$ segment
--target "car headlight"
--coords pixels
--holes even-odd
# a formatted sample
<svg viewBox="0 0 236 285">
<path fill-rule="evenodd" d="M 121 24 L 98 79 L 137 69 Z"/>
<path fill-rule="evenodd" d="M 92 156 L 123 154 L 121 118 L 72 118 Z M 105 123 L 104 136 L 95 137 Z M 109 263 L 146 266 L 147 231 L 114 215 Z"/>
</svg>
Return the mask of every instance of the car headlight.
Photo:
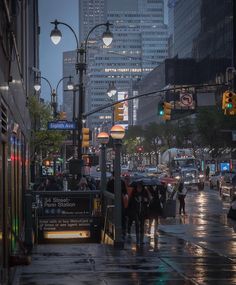
<svg viewBox="0 0 236 285">
<path fill-rule="evenodd" d="M 205 175 L 201 174 L 200 173 L 199 178 L 203 178 L 204 176 Z"/>
<path fill-rule="evenodd" d="M 182 177 L 179 176 L 174 177 L 178 180 Z"/>
</svg>

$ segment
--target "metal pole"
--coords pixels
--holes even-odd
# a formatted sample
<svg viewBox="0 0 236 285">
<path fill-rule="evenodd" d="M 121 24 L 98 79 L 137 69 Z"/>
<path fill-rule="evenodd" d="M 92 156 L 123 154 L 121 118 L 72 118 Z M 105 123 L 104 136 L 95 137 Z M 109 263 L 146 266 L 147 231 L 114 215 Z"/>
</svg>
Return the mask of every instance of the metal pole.
<svg viewBox="0 0 236 285">
<path fill-rule="evenodd" d="M 235 70 L 236 68 L 236 1 L 232 1 L 233 3 L 233 58 L 232 62 L 233 60 L 233 66 Z M 233 90 L 235 93 L 236 89 L 236 74 L 234 71 L 233 73 Z"/>
<path fill-rule="evenodd" d="M 124 244 L 124 242 L 122 238 L 122 211 L 121 204 L 122 200 L 121 185 L 121 180 L 120 173 L 121 175 L 120 162 L 121 145 L 121 140 L 114 140 L 115 157 L 114 164 L 114 177 L 115 181 L 114 183 L 115 203 L 115 234 L 114 247 L 121 248 L 123 248 Z"/>
<path fill-rule="evenodd" d="M 75 159 L 76 153 L 76 131 L 77 130 L 73 129 L 72 133 L 73 151 L 73 156 Z M 77 121 L 76 120 L 75 109 L 76 100 L 75 102 L 76 94 L 76 88 L 74 88 L 73 91 L 73 122 Z"/>
<path fill-rule="evenodd" d="M 106 158 L 105 156 L 106 152 L 106 148 L 104 144 L 101 144 L 101 161 L 100 165 L 101 171 L 101 191 L 105 191 L 106 189 L 107 180 L 106 173 Z"/>
<path fill-rule="evenodd" d="M 85 51 L 83 47 L 82 46 L 79 50 L 80 57 L 80 61 L 77 65 L 77 69 L 79 72 L 79 100 L 78 113 L 78 120 L 77 124 L 78 128 L 78 145 L 77 143 L 78 148 L 77 150 L 79 165 L 79 171 L 78 176 L 81 176 L 82 174 L 82 122 L 84 106 L 84 92 L 83 77 L 86 66 L 84 62 L 83 61 Z"/>
</svg>

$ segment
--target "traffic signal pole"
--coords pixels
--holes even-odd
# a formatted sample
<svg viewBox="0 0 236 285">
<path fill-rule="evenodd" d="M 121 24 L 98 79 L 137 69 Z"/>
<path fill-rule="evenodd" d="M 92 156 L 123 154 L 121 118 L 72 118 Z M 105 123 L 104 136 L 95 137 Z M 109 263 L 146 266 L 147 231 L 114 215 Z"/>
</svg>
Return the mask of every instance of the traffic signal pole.
<svg viewBox="0 0 236 285">
<path fill-rule="evenodd" d="M 232 1 L 233 3 L 233 55 L 232 64 L 235 70 L 236 70 L 236 1 Z M 236 92 L 236 74 L 234 71 L 233 74 L 233 85 L 232 87 L 234 92 Z"/>
</svg>

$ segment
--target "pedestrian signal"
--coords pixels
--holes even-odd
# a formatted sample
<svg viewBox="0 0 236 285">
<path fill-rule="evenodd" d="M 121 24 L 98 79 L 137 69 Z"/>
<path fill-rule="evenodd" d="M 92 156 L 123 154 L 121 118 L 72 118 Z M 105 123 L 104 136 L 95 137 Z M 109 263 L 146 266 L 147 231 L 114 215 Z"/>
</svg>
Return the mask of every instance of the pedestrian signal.
<svg viewBox="0 0 236 285">
<path fill-rule="evenodd" d="M 89 133 L 89 128 L 82 128 L 82 147 L 89 147 L 89 142 L 90 138 Z"/>
<path fill-rule="evenodd" d="M 116 104 L 115 103 L 114 110 L 114 119 L 116 122 L 119 121 L 123 121 L 124 116 L 123 111 L 124 113 L 123 104 L 125 103 L 121 102 Z"/>
</svg>

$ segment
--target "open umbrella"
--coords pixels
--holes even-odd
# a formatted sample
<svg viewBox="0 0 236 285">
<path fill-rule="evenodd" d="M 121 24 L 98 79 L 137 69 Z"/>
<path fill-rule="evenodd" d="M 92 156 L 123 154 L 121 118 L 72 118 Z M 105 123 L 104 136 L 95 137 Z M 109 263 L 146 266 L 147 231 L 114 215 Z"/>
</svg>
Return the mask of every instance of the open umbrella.
<svg viewBox="0 0 236 285">
<path fill-rule="evenodd" d="M 162 183 L 169 184 L 176 184 L 178 181 L 178 179 L 170 177 L 162 177 L 164 178 L 160 178 L 160 182 Z"/>
<path fill-rule="evenodd" d="M 142 183 L 143 186 L 155 186 L 162 185 L 159 179 L 155 178 L 150 178 L 144 177 L 146 178 L 140 178 L 131 182 L 130 187 L 137 187 L 135 186 L 139 183 Z"/>
</svg>

